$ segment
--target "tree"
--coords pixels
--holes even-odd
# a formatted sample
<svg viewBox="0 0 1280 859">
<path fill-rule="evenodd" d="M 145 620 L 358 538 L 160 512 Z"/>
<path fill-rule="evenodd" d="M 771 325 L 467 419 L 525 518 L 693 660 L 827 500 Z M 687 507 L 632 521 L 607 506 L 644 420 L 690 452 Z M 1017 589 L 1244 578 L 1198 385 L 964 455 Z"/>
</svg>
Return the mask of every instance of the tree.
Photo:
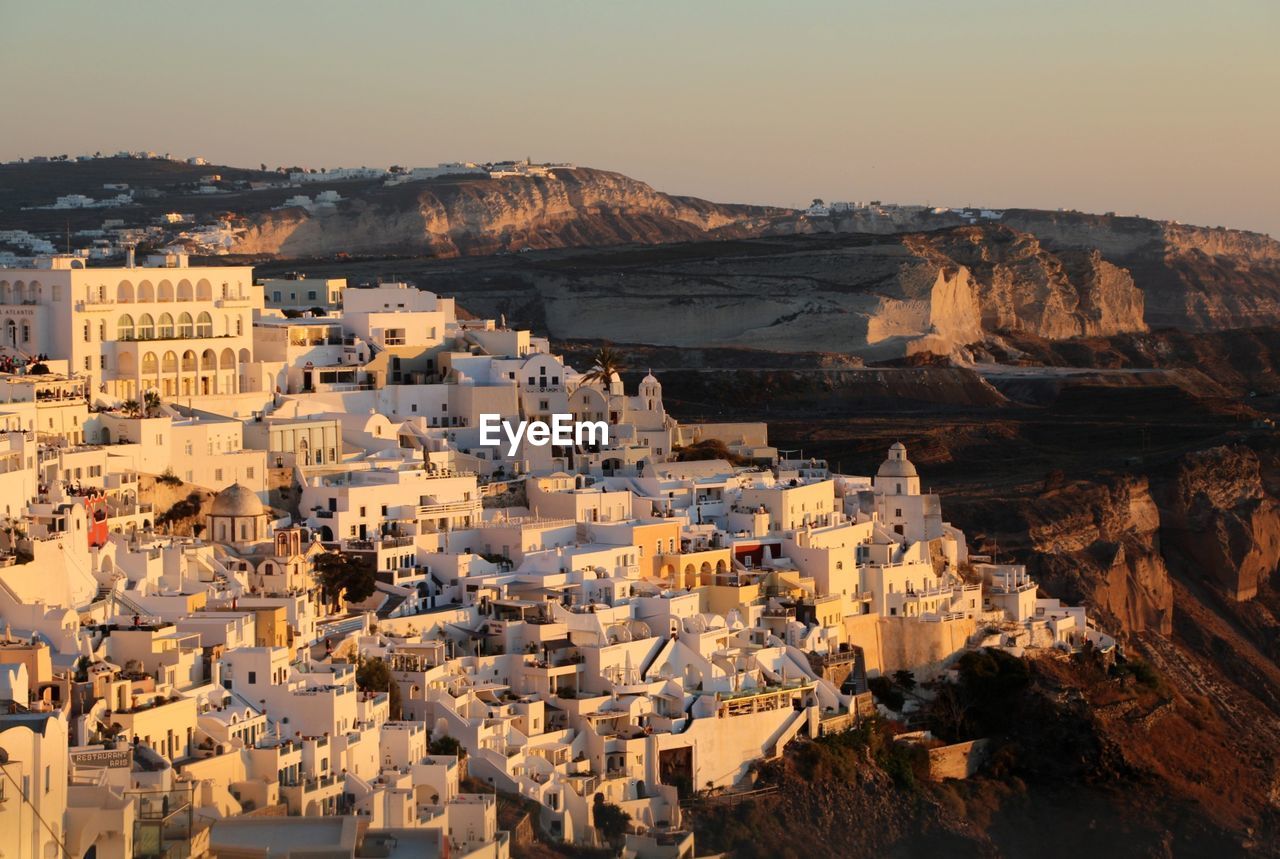
<svg viewBox="0 0 1280 859">
<path fill-rule="evenodd" d="M 900 669 L 894 672 L 893 677 L 894 682 L 906 692 L 910 692 L 916 687 L 917 683 L 914 673 L 906 669 Z"/>
<path fill-rule="evenodd" d="M 616 804 L 605 802 L 602 795 L 597 793 L 593 809 L 593 817 L 595 828 L 610 843 L 616 845 L 621 842 L 632 818 Z"/>
<path fill-rule="evenodd" d="M 371 596 L 376 591 L 376 581 L 372 565 L 362 557 L 339 551 L 323 553 L 315 558 L 314 569 L 319 579 L 325 598 L 335 606 L 340 598 L 350 603 L 360 602 Z"/>
<path fill-rule="evenodd" d="M 448 756 L 454 756 L 461 759 L 466 757 L 466 751 L 464 746 L 455 738 L 446 734 L 437 739 L 432 739 L 429 743 L 428 751 L 431 755 Z"/>
<path fill-rule="evenodd" d="M 124 401 L 121 405 L 121 409 L 127 417 L 138 417 L 141 413 L 141 406 L 139 402 L 133 399 Z"/>
<path fill-rule="evenodd" d="M 159 393 L 154 390 L 149 390 L 144 394 L 143 405 L 143 412 L 146 418 L 150 418 L 155 417 L 159 411 L 161 404 L 161 398 Z"/>
<path fill-rule="evenodd" d="M 588 384 L 598 382 L 607 390 L 611 384 L 613 375 L 621 371 L 625 363 L 623 355 L 611 346 L 606 344 L 597 350 L 593 358 L 593 368 L 583 376 L 583 382 Z"/>
<path fill-rule="evenodd" d="M 356 683 L 361 690 L 372 692 L 386 692 L 389 696 L 390 719 L 398 720 L 402 713 L 402 703 L 399 685 L 392 676 L 386 662 L 379 658 L 360 659 L 356 673 Z"/>
</svg>

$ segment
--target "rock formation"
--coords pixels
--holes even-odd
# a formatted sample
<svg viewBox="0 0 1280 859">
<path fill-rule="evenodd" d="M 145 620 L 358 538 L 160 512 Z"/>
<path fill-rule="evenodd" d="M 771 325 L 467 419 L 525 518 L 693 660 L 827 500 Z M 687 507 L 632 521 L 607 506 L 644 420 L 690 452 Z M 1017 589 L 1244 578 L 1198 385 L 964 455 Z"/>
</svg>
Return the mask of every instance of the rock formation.
<svg viewBox="0 0 1280 859">
<path fill-rule="evenodd" d="M 1280 564 L 1280 504 L 1267 494 L 1262 481 L 1258 456 L 1245 446 L 1218 447 L 1186 455 L 1162 494 L 1162 530 L 1168 555 L 1182 565 L 1189 577 L 1210 579 L 1236 600 L 1252 599 Z"/>
<path fill-rule="evenodd" d="M 412 183 L 370 191 L 337 207 L 311 213 L 296 207 L 252 217 L 234 252 L 295 257 L 322 256 L 337 252 L 447 257 L 561 247 L 676 242 L 715 236 L 759 235 L 789 210 L 719 204 L 660 193 L 644 183 L 607 171 L 582 168 L 555 170 L 551 177 L 521 177 Z"/>
</svg>

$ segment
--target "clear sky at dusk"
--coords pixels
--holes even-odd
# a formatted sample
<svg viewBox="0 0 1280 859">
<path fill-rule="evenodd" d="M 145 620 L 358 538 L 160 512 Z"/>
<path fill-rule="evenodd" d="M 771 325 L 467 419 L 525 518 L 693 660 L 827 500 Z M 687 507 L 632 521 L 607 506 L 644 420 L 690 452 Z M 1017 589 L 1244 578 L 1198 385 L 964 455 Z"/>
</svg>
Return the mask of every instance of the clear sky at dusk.
<svg viewBox="0 0 1280 859">
<path fill-rule="evenodd" d="M 338 2 L 23 2 L 0 0 L 0 158 L 148 148 L 238 165 L 428 165 L 441 161 L 531 157 L 620 170 L 666 191 L 726 201 L 803 205 L 813 198 L 1108 210 L 1280 233 L 1280 2 L 1273 0 L 1058 2 L 1054 0 L 847 0 L 843 2 Z"/>
</svg>

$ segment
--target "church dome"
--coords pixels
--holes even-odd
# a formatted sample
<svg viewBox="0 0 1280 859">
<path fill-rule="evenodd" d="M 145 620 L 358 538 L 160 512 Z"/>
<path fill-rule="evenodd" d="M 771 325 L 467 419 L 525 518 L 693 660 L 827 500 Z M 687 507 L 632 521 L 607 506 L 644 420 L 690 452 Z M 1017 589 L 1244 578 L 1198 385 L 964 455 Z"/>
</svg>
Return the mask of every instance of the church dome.
<svg viewBox="0 0 1280 859">
<path fill-rule="evenodd" d="M 263 503 L 252 490 L 242 484 L 236 483 L 223 490 L 215 497 L 211 510 L 211 515 L 216 516 L 243 517 L 254 517 L 262 515 L 266 512 Z"/>
<path fill-rule="evenodd" d="M 898 441 L 891 446 L 888 457 L 880 466 L 877 472 L 877 477 L 893 478 L 898 477 L 906 478 L 918 476 L 915 466 L 908 460 L 905 446 Z"/>
</svg>

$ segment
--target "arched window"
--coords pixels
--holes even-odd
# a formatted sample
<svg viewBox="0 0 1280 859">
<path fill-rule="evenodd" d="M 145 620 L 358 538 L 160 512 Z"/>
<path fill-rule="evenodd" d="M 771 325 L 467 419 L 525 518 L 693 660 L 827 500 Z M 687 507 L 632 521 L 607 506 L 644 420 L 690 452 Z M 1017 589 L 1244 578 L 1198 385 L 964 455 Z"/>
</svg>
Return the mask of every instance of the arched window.
<svg viewBox="0 0 1280 859">
<path fill-rule="evenodd" d="M 154 287 L 149 281 L 143 280 L 138 286 L 137 297 L 138 303 L 149 303 L 155 301 L 155 292 Z"/>
<path fill-rule="evenodd" d="M 157 336 L 161 339 L 172 339 L 174 336 L 174 325 L 172 316 L 168 313 L 164 313 L 160 316 L 157 328 Z"/>
<path fill-rule="evenodd" d="M 99 341 L 106 341 L 107 335 L 106 333 L 107 329 L 105 321 L 100 321 L 98 328 L 98 337 Z"/>
<path fill-rule="evenodd" d="M 128 281 L 121 281 L 117 288 L 117 302 L 122 303 L 132 303 L 134 300 L 134 290 L 132 284 Z"/>
<path fill-rule="evenodd" d="M 117 340 L 124 341 L 135 340 L 135 332 L 134 321 L 131 315 L 126 314 L 119 318 L 117 329 Z"/>
<path fill-rule="evenodd" d="M 241 317 L 237 317 L 235 321 L 235 336 L 243 336 L 243 320 Z"/>
<path fill-rule="evenodd" d="M 191 350 L 186 350 L 182 356 L 182 370 L 189 372 L 196 371 L 198 366 L 195 353 Z"/>
<path fill-rule="evenodd" d="M 161 366 L 164 373 L 176 373 L 178 369 L 178 362 L 177 355 L 172 351 L 168 351 L 164 353 Z"/>
<path fill-rule="evenodd" d="M 211 315 L 206 312 L 201 312 L 198 317 L 196 323 L 196 336 L 202 338 L 213 337 L 213 327 Z"/>
<path fill-rule="evenodd" d="M 137 329 L 137 339 L 142 340 L 147 340 L 154 339 L 155 333 L 153 317 L 148 313 L 144 313 L 139 319 Z"/>
<path fill-rule="evenodd" d="M 183 338 L 190 338 L 194 336 L 194 330 L 192 318 L 190 314 L 185 312 L 179 315 L 178 324 L 178 337 Z"/>
<path fill-rule="evenodd" d="M 22 329 L 22 342 L 26 343 L 30 342 L 30 326 L 28 322 L 23 322 L 21 327 Z"/>
<path fill-rule="evenodd" d="M 141 368 L 144 375 L 153 375 L 157 373 L 158 367 L 158 361 L 154 352 L 146 352 L 142 358 Z"/>
<path fill-rule="evenodd" d="M 164 280 L 159 283 L 157 290 L 157 300 L 161 302 L 172 302 L 174 299 L 174 288 L 171 282 L 167 280 Z"/>
</svg>

